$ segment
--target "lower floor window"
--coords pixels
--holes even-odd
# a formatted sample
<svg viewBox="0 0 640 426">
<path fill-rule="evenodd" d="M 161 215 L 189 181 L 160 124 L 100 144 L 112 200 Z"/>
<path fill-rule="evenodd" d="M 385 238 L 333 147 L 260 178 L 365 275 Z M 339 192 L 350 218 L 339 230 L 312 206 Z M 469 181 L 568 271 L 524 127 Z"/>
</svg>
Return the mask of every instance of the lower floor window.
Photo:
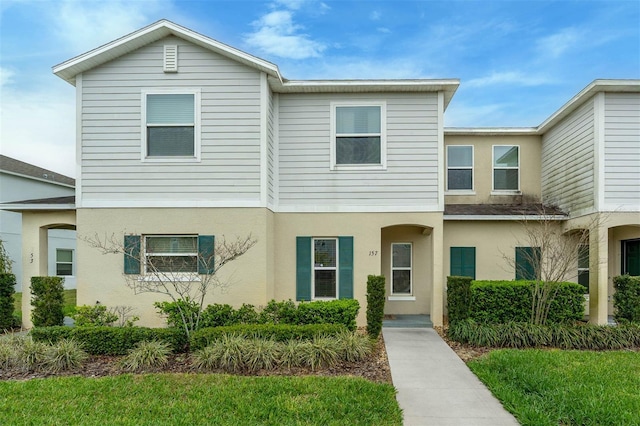
<svg viewBox="0 0 640 426">
<path fill-rule="evenodd" d="M 578 251 L 578 283 L 585 287 L 588 291 L 589 287 L 589 245 L 580 245 Z"/>
<path fill-rule="evenodd" d="M 354 269 L 353 260 L 354 240 L 353 236 L 323 237 L 300 236 L 296 238 L 296 300 L 303 301 L 318 299 L 353 299 L 353 277 Z"/>
<path fill-rule="evenodd" d="M 409 295 L 412 293 L 412 243 L 392 243 L 391 252 L 392 250 L 392 263 L 391 267 L 392 281 L 392 294 Z"/>
<path fill-rule="evenodd" d="M 463 276 L 470 277 L 474 279 L 476 278 L 476 263 L 475 259 L 476 251 L 476 247 L 450 247 L 450 276 Z"/>
<path fill-rule="evenodd" d="M 633 240 L 626 240 L 622 241 L 622 266 L 621 270 L 622 274 L 628 274 L 634 276 L 640 276 L 640 239 Z"/>
<path fill-rule="evenodd" d="M 146 273 L 159 272 L 197 272 L 198 268 L 198 259 L 197 236 L 146 236 L 144 241 L 145 255 L 145 269 Z"/>
<path fill-rule="evenodd" d="M 337 271 L 338 267 L 337 250 L 337 239 L 314 239 L 314 272 L 313 276 L 314 280 L 313 289 L 314 291 L 313 298 L 336 298 L 338 283 L 338 278 Z"/>
<path fill-rule="evenodd" d="M 535 280 L 540 278 L 541 252 L 540 247 L 516 247 L 515 256 L 515 276 L 516 280 Z"/>
<path fill-rule="evenodd" d="M 56 276 L 73 276 L 73 250 L 69 249 L 56 249 Z"/>
</svg>

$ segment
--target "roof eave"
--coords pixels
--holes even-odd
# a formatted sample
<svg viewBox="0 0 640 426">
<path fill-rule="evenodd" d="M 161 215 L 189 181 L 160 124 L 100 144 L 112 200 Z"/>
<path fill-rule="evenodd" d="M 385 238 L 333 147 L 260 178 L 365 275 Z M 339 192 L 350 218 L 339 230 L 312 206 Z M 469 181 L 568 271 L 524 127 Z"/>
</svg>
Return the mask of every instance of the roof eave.
<svg viewBox="0 0 640 426">
<path fill-rule="evenodd" d="M 519 136 L 526 135 L 539 135 L 537 128 L 533 127 L 475 127 L 464 128 L 452 127 L 444 127 L 444 135 L 475 135 L 497 136 L 504 135 L 502 136 L 515 135 Z"/>
<path fill-rule="evenodd" d="M 75 79 L 77 75 L 108 62 L 167 36 L 174 35 L 256 69 L 265 73 L 277 79 L 282 80 L 278 67 L 274 64 L 222 43 L 164 19 L 143 28 L 66 61 L 53 67 L 53 73 L 75 86 Z"/>
<path fill-rule="evenodd" d="M 460 221 L 464 220 L 469 221 L 538 221 L 545 220 L 564 221 L 568 219 L 568 217 L 564 215 L 451 215 L 443 214 L 443 220 L 453 220 Z"/>
<path fill-rule="evenodd" d="M 283 81 L 270 78 L 269 81 L 272 90 L 277 93 L 360 93 L 383 92 L 444 92 L 444 108 L 446 109 L 453 96 L 460 84 L 459 79 L 419 79 L 411 80 L 407 79 L 389 80 L 291 80 Z"/>
<path fill-rule="evenodd" d="M 571 113 L 593 95 L 600 92 L 640 92 L 640 80 L 635 79 L 631 80 L 617 79 L 596 79 L 588 85 L 542 123 L 537 128 L 538 133 L 541 134 L 556 124 Z"/>
<path fill-rule="evenodd" d="M 0 204 L 0 209 L 2 210 L 16 212 L 41 211 L 76 211 L 76 204 L 33 204 L 11 203 L 7 203 L 5 204 Z"/>
</svg>

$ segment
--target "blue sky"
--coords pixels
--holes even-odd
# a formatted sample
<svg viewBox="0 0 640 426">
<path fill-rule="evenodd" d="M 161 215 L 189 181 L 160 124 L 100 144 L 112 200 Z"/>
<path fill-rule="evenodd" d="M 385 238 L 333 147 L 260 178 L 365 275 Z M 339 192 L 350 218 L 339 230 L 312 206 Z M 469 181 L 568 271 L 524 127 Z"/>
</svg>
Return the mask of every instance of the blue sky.
<svg viewBox="0 0 640 426">
<path fill-rule="evenodd" d="M 1 110 L 0 153 L 75 177 L 75 88 L 52 74 L 50 67 L 163 18 L 277 64 L 286 79 L 328 79 L 459 78 L 462 82 L 445 115 L 446 126 L 482 127 L 536 126 L 596 78 L 640 78 L 640 1 L 598 1 L 361 1 L 283 0 L 262 1 L 100 0 L 0 0 L 0 106 Z"/>
</svg>

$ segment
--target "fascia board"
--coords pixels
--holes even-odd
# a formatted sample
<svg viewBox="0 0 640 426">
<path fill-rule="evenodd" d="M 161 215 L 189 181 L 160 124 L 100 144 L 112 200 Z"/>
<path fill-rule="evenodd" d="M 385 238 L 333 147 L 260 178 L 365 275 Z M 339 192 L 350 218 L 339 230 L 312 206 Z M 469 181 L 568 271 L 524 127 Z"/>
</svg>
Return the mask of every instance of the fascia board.
<svg viewBox="0 0 640 426">
<path fill-rule="evenodd" d="M 598 79 L 592 82 L 588 85 L 542 123 L 537 128 L 539 135 L 545 132 L 571 113 L 581 105 L 588 99 L 595 94 L 599 92 L 640 92 L 640 80 Z"/>
<path fill-rule="evenodd" d="M 53 73 L 75 86 L 75 76 L 83 72 L 105 63 L 155 41 L 159 40 L 169 35 L 174 35 L 213 51 L 234 60 L 264 72 L 271 76 L 281 80 L 281 76 L 277 66 L 267 61 L 261 59 L 166 20 L 162 20 L 75 57 L 53 67 Z"/>
</svg>

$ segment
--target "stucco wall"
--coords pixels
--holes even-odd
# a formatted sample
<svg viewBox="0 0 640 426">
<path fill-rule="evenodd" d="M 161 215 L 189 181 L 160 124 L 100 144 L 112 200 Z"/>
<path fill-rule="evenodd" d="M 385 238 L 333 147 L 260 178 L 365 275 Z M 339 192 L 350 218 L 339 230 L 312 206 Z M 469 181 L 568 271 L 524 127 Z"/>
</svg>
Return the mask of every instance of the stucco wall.
<svg viewBox="0 0 640 426">
<path fill-rule="evenodd" d="M 493 163 L 492 154 L 494 145 L 518 145 L 520 149 L 520 194 L 528 199 L 540 200 L 541 194 L 540 174 L 541 164 L 541 137 L 528 135 L 522 136 L 492 135 L 457 135 L 445 134 L 445 147 L 451 145 L 470 145 L 474 146 L 473 193 L 465 192 L 458 195 L 453 191 L 445 192 L 445 204 L 470 204 L 493 203 L 498 204 L 520 202 L 520 197 L 492 194 L 492 185 Z"/>
<path fill-rule="evenodd" d="M 258 306 L 265 304 L 269 297 L 268 293 L 272 287 L 266 253 L 268 244 L 267 227 L 269 213 L 267 209 L 256 208 L 234 209 L 185 208 L 179 209 L 78 209 L 78 305 L 100 303 L 108 306 L 125 305 L 137 309 L 132 313 L 141 317 L 139 326 L 163 326 L 165 321 L 154 311 L 153 302 L 168 300 L 166 296 L 150 293 L 136 295 L 127 285 L 123 273 L 124 255 L 102 254 L 81 239 L 98 235 L 101 239 L 113 237 L 118 241 L 123 241 L 123 234 L 190 234 L 215 235 L 217 243 L 224 237 L 229 241 L 251 234 L 258 243 L 241 257 L 221 268 L 217 274 L 221 281 L 228 284 L 228 288 L 224 293 L 219 290 L 210 291 L 204 304 L 226 303 L 236 306 L 246 303 Z"/>
</svg>

